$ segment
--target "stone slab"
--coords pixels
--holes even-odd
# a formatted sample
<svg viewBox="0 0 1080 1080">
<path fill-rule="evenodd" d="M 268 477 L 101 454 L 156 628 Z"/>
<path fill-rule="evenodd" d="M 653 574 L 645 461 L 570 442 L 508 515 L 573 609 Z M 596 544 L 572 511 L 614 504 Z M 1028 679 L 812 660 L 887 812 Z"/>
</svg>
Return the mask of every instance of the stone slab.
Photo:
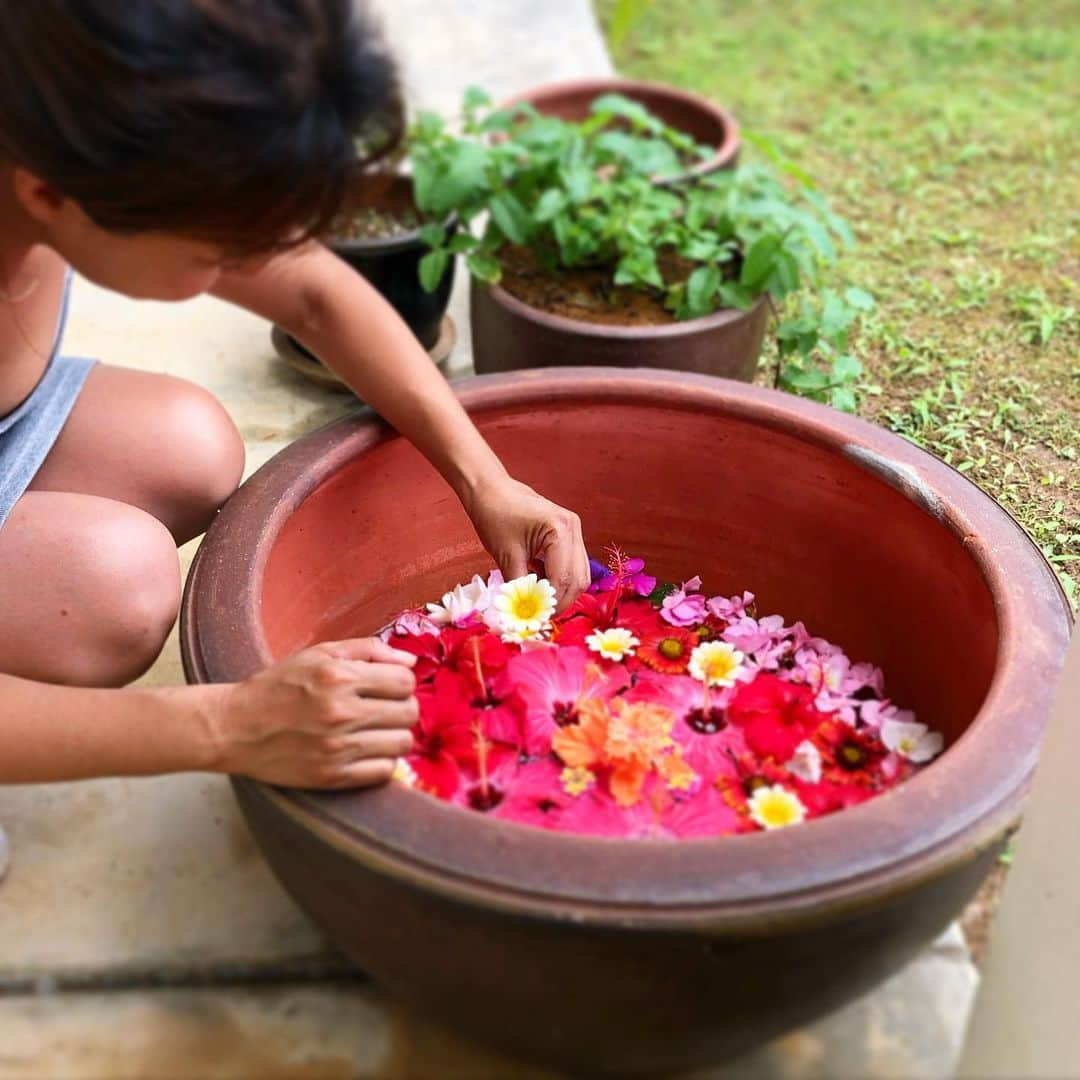
<svg viewBox="0 0 1080 1080">
<path fill-rule="evenodd" d="M 437 1028 L 395 1005 L 373 986 L 358 982 L 313 986 L 184 988 L 87 994 L 19 995 L 0 1000 L 0 1079 L 9 1080 L 59 1075 L 72 1080 L 191 1077 L 330 1078 L 362 1077 L 377 1080 L 438 1077 L 454 1080 L 551 1080 L 553 1074 L 516 1064 Z M 878 990 L 816 1025 L 800 1030 L 746 1057 L 683 1080 L 837 1080 L 841 1078 L 932 1080 L 952 1074 L 971 995 L 973 977 L 955 929 L 924 957 Z"/>
</svg>

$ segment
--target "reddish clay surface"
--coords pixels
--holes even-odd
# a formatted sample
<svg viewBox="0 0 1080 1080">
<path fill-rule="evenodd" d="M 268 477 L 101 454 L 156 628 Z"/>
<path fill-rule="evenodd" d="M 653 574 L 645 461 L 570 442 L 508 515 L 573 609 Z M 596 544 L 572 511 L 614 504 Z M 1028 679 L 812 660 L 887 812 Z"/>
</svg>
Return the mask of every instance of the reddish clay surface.
<svg viewBox="0 0 1080 1080">
<path fill-rule="evenodd" d="M 753 588 L 765 610 L 783 611 L 888 672 L 892 693 L 948 738 L 945 755 L 906 785 L 854 810 L 775 833 L 673 844 L 561 836 L 468 813 L 404 788 L 335 795 L 281 791 L 238 780 L 237 793 L 263 850 L 285 884 L 339 945 L 383 983 L 431 1015 L 514 1053 L 574 1070 L 623 1075 L 709 1064 L 813 1018 L 894 973 L 956 916 L 988 871 L 1022 807 L 1068 636 L 1067 604 L 1040 553 L 1001 508 L 945 464 L 877 427 L 790 396 L 707 378 L 649 371 L 565 370 L 476 379 L 459 391 L 481 429 L 517 476 L 580 512 L 594 548 L 615 537 L 665 579 L 693 565 L 716 592 Z M 452 494 L 417 452 L 366 413 L 298 441 L 258 472 L 224 510 L 199 553 L 185 601 L 181 641 L 191 680 L 237 680 L 315 639 L 379 627 L 388 616 L 490 566 Z"/>
<path fill-rule="evenodd" d="M 703 175 L 720 169 L 731 168 L 736 164 L 741 145 L 738 123 L 726 109 L 697 94 L 665 84 L 625 79 L 610 78 L 575 80 L 545 84 L 501 103 L 504 108 L 523 102 L 531 103 L 539 112 L 573 122 L 583 120 L 588 116 L 592 102 L 602 94 L 617 93 L 639 102 L 666 124 L 690 135 L 700 144 L 716 148 L 714 156 L 688 169 L 688 175 Z"/>
</svg>

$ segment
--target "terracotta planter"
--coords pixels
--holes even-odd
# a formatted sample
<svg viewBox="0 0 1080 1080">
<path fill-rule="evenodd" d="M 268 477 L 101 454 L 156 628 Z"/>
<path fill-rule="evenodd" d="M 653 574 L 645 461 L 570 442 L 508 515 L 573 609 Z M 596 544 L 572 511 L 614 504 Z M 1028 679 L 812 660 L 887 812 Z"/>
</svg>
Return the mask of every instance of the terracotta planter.
<svg viewBox="0 0 1080 1080">
<path fill-rule="evenodd" d="M 756 371 L 769 316 L 768 300 L 762 296 L 750 310 L 724 309 L 704 318 L 656 326 L 617 326 L 591 323 L 548 313 L 523 302 L 501 288 L 471 280 L 471 326 L 474 366 L 478 374 L 551 366 L 655 367 L 706 374 L 750 382 Z"/>
<path fill-rule="evenodd" d="M 683 175 L 702 175 L 721 169 L 732 168 L 736 164 L 741 145 L 738 124 L 727 110 L 699 95 L 666 84 L 615 78 L 575 80 L 545 84 L 503 102 L 503 109 L 527 101 L 540 112 L 570 121 L 580 121 L 586 117 L 594 100 L 605 93 L 618 93 L 642 104 L 667 125 L 689 134 L 700 144 L 716 148 L 713 156 L 695 165 Z"/>
<path fill-rule="evenodd" d="M 420 284 L 418 267 L 421 259 L 429 249 L 420 239 L 419 228 L 393 237 L 367 240 L 329 238 L 327 242 L 331 249 L 366 278 L 383 294 L 410 327 L 425 349 L 432 349 L 439 337 L 441 323 L 447 309 L 454 277 L 454 259 L 434 293 L 427 293 Z M 395 212 L 414 209 L 411 178 L 395 176 L 387 179 L 358 178 L 345 207 L 372 206 Z"/>
<path fill-rule="evenodd" d="M 516 1054 L 571 1070 L 625 1076 L 715 1063 L 832 1009 L 895 972 L 955 917 L 990 867 L 1023 805 L 1069 632 L 1067 605 L 1043 557 L 1002 509 L 939 460 L 874 426 L 790 396 L 707 378 L 650 371 L 539 371 L 474 380 L 459 389 L 466 408 L 515 474 L 580 512 L 592 546 L 616 539 L 667 579 L 694 569 L 717 591 L 753 588 L 764 610 L 784 612 L 888 671 L 891 691 L 949 739 L 945 755 L 905 786 L 855 809 L 778 833 L 672 843 L 562 836 L 466 812 L 402 787 L 343 794 L 301 793 L 238 779 L 235 787 L 251 827 L 279 878 L 336 943 L 383 984 L 429 1015 Z M 456 501 L 419 453 L 366 412 L 293 443 L 249 480 L 213 525 L 189 578 L 182 623 L 184 662 L 191 681 L 239 680 L 312 640 L 373 631 L 396 610 L 431 596 L 489 565 Z"/>
</svg>

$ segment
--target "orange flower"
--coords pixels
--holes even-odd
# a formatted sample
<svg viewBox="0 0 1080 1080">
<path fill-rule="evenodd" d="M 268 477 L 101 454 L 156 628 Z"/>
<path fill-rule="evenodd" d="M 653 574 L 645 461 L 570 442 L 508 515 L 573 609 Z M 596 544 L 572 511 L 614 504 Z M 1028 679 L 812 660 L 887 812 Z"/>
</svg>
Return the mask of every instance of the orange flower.
<svg viewBox="0 0 1080 1080">
<path fill-rule="evenodd" d="M 607 703 L 597 699 L 585 699 L 579 704 L 578 723 L 561 728 L 552 736 L 552 747 L 567 767 L 578 770 L 605 766 L 610 768 L 610 790 L 617 803 L 622 806 L 635 805 L 640 799 L 643 786 L 650 772 L 655 769 L 672 788 L 688 788 L 697 776 L 684 761 L 670 734 L 676 716 L 668 709 L 651 703 L 624 704 L 620 699 L 613 703 L 610 712 Z"/>
<path fill-rule="evenodd" d="M 558 729 L 552 737 L 552 748 L 566 765 L 572 768 L 589 768 L 606 763 L 605 747 L 609 718 L 607 707 L 603 700 L 592 698 L 579 699 L 577 707 L 578 722 Z"/>
</svg>

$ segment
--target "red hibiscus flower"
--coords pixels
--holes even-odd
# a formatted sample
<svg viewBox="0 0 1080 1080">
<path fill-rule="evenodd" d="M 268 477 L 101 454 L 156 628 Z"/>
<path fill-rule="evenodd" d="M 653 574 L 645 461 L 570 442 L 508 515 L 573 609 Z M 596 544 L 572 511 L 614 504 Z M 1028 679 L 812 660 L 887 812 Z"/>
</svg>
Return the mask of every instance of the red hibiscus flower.
<svg viewBox="0 0 1080 1080">
<path fill-rule="evenodd" d="M 477 754 L 471 691 L 466 681 L 450 669 L 440 669 L 431 685 L 417 690 L 420 713 L 419 721 L 414 727 L 415 748 L 409 760 L 418 777 L 418 786 L 442 798 L 449 798 L 456 792 L 461 780 L 462 766 L 475 766 Z"/>
<path fill-rule="evenodd" d="M 489 680 L 504 668 L 514 651 L 484 626 L 480 626 L 463 629 L 448 629 L 443 631 L 440 639 L 444 649 L 445 663 L 465 679 L 478 703 L 490 702 Z"/>
<path fill-rule="evenodd" d="M 739 686 L 728 707 L 727 716 L 730 722 L 742 727 L 747 745 L 760 758 L 771 758 L 779 763 L 789 761 L 798 745 L 812 733 L 825 717 L 814 705 L 814 693 L 807 687 L 791 683 L 771 675 L 759 674 L 752 682 Z"/>
<path fill-rule="evenodd" d="M 440 666 L 443 653 L 442 640 L 431 633 L 421 635 L 395 635 L 387 642 L 394 648 L 417 656 L 417 662 L 413 670 L 418 686 L 430 682 L 434 677 Z"/>
</svg>

